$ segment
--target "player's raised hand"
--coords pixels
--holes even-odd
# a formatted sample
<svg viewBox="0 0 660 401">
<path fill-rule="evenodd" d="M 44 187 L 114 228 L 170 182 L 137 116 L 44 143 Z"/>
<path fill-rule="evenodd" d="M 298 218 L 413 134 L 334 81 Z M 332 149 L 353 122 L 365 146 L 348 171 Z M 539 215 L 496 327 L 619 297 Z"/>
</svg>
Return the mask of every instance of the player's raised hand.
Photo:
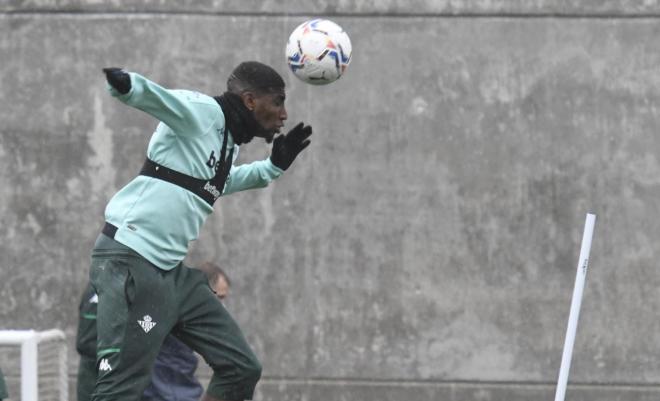
<svg viewBox="0 0 660 401">
<path fill-rule="evenodd" d="M 276 137 L 273 142 L 272 151 L 270 159 L 273 164 L 283 170 L 288 169 L 298 154 L 310 144 L 310 140 L 309 138 L 312 133 L 312 127 L 308 125 L 306 127 L 303 122 L 301 122 L 287 133 L 287 134 Z"/>
<path fill-rule="evenodd" d="M 120 68 L 114 67 L 107 68 L 103 68 L 108 83 L 121 94 L 125 94 L 129 92 L 131 88 L 131 81 L 130 76 L 127 72 Z"/>
</svg>

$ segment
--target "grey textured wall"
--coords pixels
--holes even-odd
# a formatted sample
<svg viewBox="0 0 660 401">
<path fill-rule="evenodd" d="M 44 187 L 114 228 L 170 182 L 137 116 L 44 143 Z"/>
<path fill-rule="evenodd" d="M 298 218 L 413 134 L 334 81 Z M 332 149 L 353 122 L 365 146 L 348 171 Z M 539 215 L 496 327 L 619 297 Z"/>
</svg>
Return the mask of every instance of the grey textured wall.
<svg viewBox="0 0 660 401">
<path fill-rule="evenodd" d="M 272 63 L 289 81 L 289 126 L 302 119 L 314 126 L 313 143 L 288 173 L 267 190 L 239 193 L 221 201 L 191 251 L 190 264 L 211 258 L 227 268 L 235 284 L 228 306 L 264 363 L 264 377 L 257 393 L 261 400 L 388 400 L 507 401 L 552 399 L 559 365 L 585 213 L 596 212 L 598 219 L 571 376 L 568 399 L 647 401 L 660 397 L 659 245 L 660 141 L 655 131 L 660 111 L 660 1 L 340 1 L 162 1 L 0 0 L 0 328 L 61 328 L 74 337 L 78 297 L 87 277 L 89 250 L 102 223 L 105 201 L 139 171 L 154 120 L 122 105 L 106 93 L 101 67 L 122 65 L 167 86 L 218 94 L 230 69 L 245 58 Z M 345 77 L 328 87 L 308 87 L 287 72 L 282 49 L 294 26 L 312 16 L 327 16 L 346 28 L 353 42 L 354 57 Z M 267 157 L 268 145 L 254 142 L 241 151 L 241 162 Z M 70 368 L 73 381 L 76 364 L 73 352 Z"/>
</svg>

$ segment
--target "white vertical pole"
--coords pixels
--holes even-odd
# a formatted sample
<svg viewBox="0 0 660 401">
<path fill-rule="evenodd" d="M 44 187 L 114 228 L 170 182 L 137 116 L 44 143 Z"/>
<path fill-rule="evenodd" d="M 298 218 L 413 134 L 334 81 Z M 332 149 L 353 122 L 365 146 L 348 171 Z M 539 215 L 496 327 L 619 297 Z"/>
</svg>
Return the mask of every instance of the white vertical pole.
<svg viewBox="0 0 660 401">
<path fill-rule="evenodd" d="M 37 358 L 37 336 L 35 332 L 30 331 L 28 336 L 21 345 L 21 399 L 24 401 L 38 401 L 38 381 Z"/>
<path fill-rule="evenodd" d="M 590 252 L 596 216 L 593 214 L 587 214 L 586 219 L 577 269 L 577 273 L 570 310 L 568 323 L 556 392 L 555 401 L 564 401 L 568 379 L 577 327 L 585 282 L 588 266 Z"/>
</svg>

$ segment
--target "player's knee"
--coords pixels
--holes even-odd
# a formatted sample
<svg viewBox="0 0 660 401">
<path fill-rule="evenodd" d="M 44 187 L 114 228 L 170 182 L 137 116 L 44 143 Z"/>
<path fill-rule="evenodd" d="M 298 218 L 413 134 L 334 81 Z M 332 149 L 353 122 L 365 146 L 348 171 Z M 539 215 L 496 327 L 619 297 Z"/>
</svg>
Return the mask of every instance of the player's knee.
<svg viewBox="0 0 660 401">
<path fill-rule="evenodd" d="M 224 366 L 212 366 L 214 373 L 214 377 L 221 381 L 229 375 L 234 377 L 234 381 L 246 384 L 256 384 L 261 377 L 262 371 L 262 364 L 254 357 L 249 357 L 238 363 L 233 365 L 233 369 L 228 370 L 226 365 Z"/>
<path fill-rule="evenodd" d="M 248 364 L 247 363 L 242 373 L 246 382 L 257 383 L 261 377 L 262 371 L 262 366 L 260 362 L 256 358 L 252 358 Z"/>
<path fill-rule="evenodd" d="M 227 367 L 214 369 L 214 373 L 207 389 L 207 394 L 222 400 L 252 400 L 256 386 L 261 376 L 262 370 L 262 364 L 255 358 L 249 358 L 248 360 L 244 360 L 238 365 L 234 365 L 234 369 L 228 372 Z"/>
</svg>

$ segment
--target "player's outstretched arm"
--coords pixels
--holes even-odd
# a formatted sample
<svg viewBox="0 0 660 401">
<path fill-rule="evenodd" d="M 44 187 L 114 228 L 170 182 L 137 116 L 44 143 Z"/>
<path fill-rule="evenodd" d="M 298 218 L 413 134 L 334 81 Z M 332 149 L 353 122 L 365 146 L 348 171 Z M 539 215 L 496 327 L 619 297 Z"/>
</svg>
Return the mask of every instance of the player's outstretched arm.
<svg viewBox="0 0 660 401">
<path fill-rule="evenodd" d="M 273 142 L 273 147 L 271 155 L 269 159 L 257 161 L 247 164 L 232 167 L 224 189 L 223 195 L 227 195 L 235 192 L 264 187 L 277 178 L 290 166 L 298 154 L 304 150 L 310 143 L 309 137 L 312 133 L 312 126 L 306 126 L 301 122 L 285 135 L 279 135 Z"/>
<path fill-rule="evenodd" d="M 190 97 L 199 96 L 199 94 L 187 91 L 175 91 L 167 89 L 134 72 L 128 72 L 121 68 L 111 67 L 103 69 L 112 94 L 127 105 L 140 109 L 166 124 L 178 135 L 186 136 L 203 133 L 211 127 L 214 120 L 218 118 L 218 113 L 209 107 L 195 107 L 195 103 L 190 101 Z"/>
<path fill-rule="evenodd" d="M 273 140 L 272 152 L 270 158 L 271 162 L 277 167 L 283 170 L 287 170 L 291 165 L 299 153 L 303 151 L 310 143 L 310 137 L 312 133 L 312 127 L 308 125 L 306 127 L 303 122 L 301 122 L 297 125 L 286 134 L 280 135 Z"/>
</svg>

